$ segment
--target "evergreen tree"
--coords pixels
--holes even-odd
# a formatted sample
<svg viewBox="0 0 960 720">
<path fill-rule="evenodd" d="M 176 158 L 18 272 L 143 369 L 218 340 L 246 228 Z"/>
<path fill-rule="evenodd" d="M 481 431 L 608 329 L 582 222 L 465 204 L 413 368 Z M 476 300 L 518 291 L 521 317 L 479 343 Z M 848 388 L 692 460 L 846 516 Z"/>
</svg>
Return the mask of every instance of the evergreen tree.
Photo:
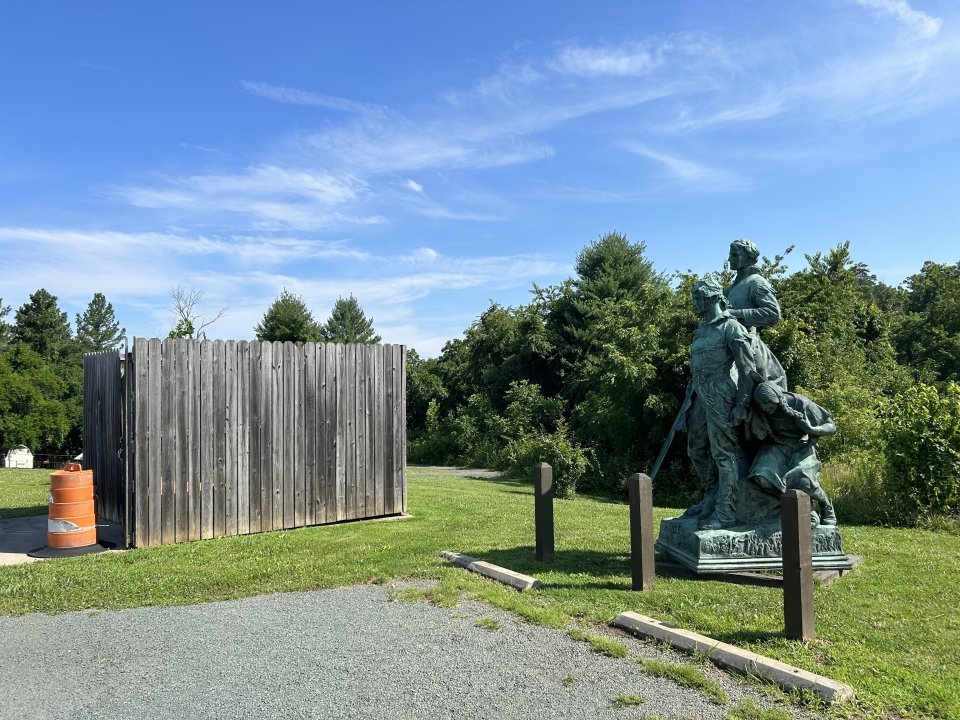
<svg viewBox="0 0 960 720">
<path fill-rule="evenodd" d="M 293 294 L 284 289 L 267 310 L 262 319 L 254 328 L 258 340 L 266 341 L 318 342 L 321 338 L 321 329 L 306 306 L 301 297 Z"/>
<path fill-rule="evenodd" d="M 381 341 L 381 336 L 375 333 L 372 318 L 367 318 L 355 297 L 351 294 L 348 298 L 338 298 L 326 323 L 320 328 L 321 336 L 326 342 L 345 343 L 358 343 L 373 344 Z"/>
<path fill-rule="evenodd" d="M 113 310 L 112 304 L 106 301 L 104 294 L 97 292 L 93 297 L 84 313 L 76 315 L 76 337 L 82 352 L 97 352 L 116 348 L 123 340 L 125 336 L 125 329 L 120 327 Z"/>
<path fill-rule="evenodd" d="M 57 298 L 41 288 L 30 296 L 30 301 L 19 308 L 16 313 L 12 336 L 13 342 L 21 342 L 29 346 L 45 360 L 52 361 L 61 358 L 70 353 L 72 334 L 66 313 L 61 311 L 57 304 Z"/>
</svg>

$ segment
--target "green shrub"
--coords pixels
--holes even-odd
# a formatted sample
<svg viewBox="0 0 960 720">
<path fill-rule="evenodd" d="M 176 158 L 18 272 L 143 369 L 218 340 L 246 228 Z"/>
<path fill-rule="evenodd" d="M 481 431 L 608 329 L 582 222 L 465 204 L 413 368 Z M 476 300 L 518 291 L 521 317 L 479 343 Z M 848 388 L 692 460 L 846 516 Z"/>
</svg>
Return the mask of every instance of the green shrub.
<svg viewBox="0 0 960 720">
<path fill-rule="evenodd" d="M 897 395 L 891 403 L 884 417 L 885 452 L 888 466 L 886 486 L 888 494 L 903 504 L 906 521 L 922 522 L 937 516 L 960 514 L 960 385 L 949 382 L 942 394 L 933 386 L 919 383 L 906 391 Z"/>
<path fill-rule="evenodd" d="M 895 524 L 902 513 L 901 504 L 886 486 L 886 459 L 881 449 L 867 449 L 849 452 L 837 457 L 824 461 L 820 480 L 824 489 L 833 502 L 841 524 Z"/>
<path fill-rule="evenodd" d="M 587 459 L 583 449 L 571 442 L 562 425 L 557 431 L 551 434 L 536 434 L 526 435 L 510 442 L 507 449 L 509 460 L 508 472 L 515 477 L 530 477 L 534 465 L 542 461 L 552 466 L 553 472 L 553 484 L 555 497 L 571 497 L 575 492 L 577 484 L 587 468 Z"/>
</svg>

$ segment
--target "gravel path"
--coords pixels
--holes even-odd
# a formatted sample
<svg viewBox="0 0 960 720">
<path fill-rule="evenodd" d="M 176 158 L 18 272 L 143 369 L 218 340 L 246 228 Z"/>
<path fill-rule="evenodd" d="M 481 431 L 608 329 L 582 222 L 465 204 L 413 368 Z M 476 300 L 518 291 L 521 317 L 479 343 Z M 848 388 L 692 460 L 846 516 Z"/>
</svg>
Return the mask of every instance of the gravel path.
<svg viewBox="0 0 960 720">
<path fill-rule="evenodd" d="M 668 651 L 620 635 L 631 650 L 630 658 L 615 659 L 597 655 L 584 643 L 571 640 L 565 632 L 523 624 L 510 615 L 470 601 L 448 610 L 423 603 L 394 602 L 390 586 L 359 586 L 332 590 L 272 595 L 202 605 L 0 617 L 0 718 L 91 718 L 181 719 L 204 718 L 518 718 L 637 718 L 659 715 L 670 718 L 725 718 L 727 711 L 699 693 L 642 673 L 632 658 L 640 654 L 676 660 Z M 755 688 L 710 667 L 700 667 L 724 684 L 734 704 L 745 695 L 770 705 Z M 612 703 L 621 694 L 645 696 L 643 705 L 619 708 Z M 482 617 L 498 620 L 500 629 L 486 630 L 474 624 Z"/>
</svg>

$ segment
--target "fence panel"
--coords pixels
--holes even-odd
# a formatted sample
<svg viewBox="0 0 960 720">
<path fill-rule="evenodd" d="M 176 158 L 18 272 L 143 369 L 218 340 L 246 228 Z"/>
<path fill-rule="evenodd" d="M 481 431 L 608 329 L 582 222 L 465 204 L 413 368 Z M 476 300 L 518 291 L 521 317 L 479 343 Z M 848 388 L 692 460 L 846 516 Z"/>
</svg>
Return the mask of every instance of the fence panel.
<svg viewBox="0 0 960 720">
<path fill-rule="evenodd" d="M 399 345 L 354 345 L 137 339 L 122 375 L 118 352 L 96 353 L 84 357 L 84 465 L 95 470 L 98 517 L 124 523 L 129 493 L 129 529 L 132 545 L 146 546 L 396 514 L 406 510 L 405 455 L 405 349 Z"/>
</svg>

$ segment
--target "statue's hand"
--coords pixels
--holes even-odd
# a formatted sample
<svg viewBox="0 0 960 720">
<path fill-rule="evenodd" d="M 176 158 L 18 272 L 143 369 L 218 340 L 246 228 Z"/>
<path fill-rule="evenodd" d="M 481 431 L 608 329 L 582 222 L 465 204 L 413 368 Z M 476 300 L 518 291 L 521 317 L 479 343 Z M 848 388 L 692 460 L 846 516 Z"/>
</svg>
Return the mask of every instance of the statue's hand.
<svg viewBox="0 0 960 720">
<path fill-rule="evenodd" d="M 736 427 L 741 425 L 746 421 L 748 414 L 747 406 L 738 404 L 734 406 L 731 412 L 730 419 L 733 426 Z"/>
</svg>

